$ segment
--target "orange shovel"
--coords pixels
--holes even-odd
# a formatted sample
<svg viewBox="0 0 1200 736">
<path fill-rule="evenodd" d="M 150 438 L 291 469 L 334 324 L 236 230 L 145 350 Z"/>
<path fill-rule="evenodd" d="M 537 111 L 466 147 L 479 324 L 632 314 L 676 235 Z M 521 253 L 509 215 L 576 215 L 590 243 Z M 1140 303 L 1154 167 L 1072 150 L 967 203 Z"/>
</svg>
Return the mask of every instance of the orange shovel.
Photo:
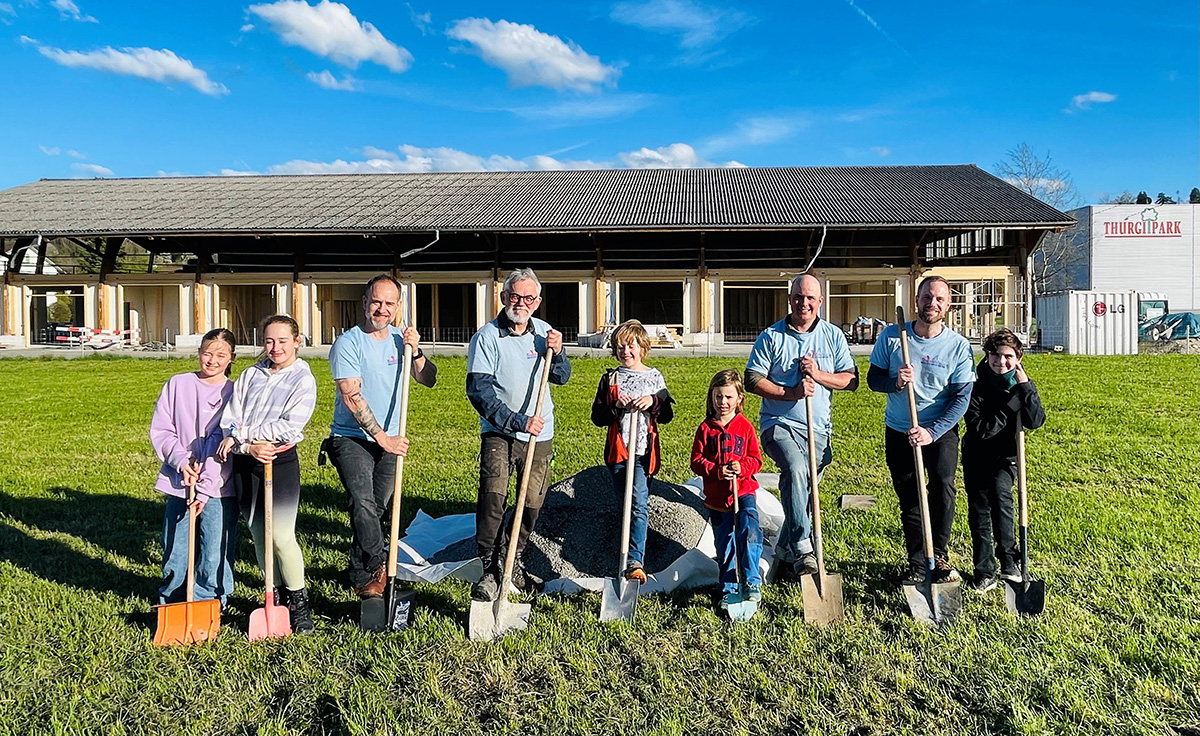
<svg viewBox="0 0 1200 736">
<path fill-rule="evenodd" d="M 268 638 L 284 637 L 292 634 L 288 608 L 276 604 L 274 582 L 275 551 L 273 545 L 273 463 L 267 461 L 264 465 L 264 555 L 265 602 L 263 607 L 253 610 L 250 615 L 248 637 L 250 641 Z"/>
<path fill-rule="evenodd" d="M 188 560 L 186 584 L 186 602 L 157 605 L 157 626 L 153 643 L 157 646 L 169 646 L 196 643 L 217 638 L 220 625 L 220 603 L 217 599 L 194 601 L 195 563 L 195 532 L 197 512 L 194 504 L 196 492 L 194 483 L 188 485 Z"/>
</svg>

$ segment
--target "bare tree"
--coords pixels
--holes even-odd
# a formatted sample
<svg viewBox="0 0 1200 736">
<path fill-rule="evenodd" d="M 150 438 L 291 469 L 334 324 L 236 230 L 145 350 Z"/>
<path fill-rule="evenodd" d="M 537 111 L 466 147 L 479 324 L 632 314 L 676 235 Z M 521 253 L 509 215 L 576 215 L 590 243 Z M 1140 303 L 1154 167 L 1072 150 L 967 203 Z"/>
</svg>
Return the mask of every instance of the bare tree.
<svg viewBox="0 0 1200 736">
<path fill-rule="evenodd" d="M 995 174 L 1013 186 L 1060 210 L 1066 211 L 1076 206 L 1081 200 L 1068 172 L 1054 164 L 1048 151 L 1042 157 L 1026 142 L 1007 152 L 1005 159 L 994 165 Z M 1073 227 L 1065 231 L 1048 233 L 1042 238 L 1032 254 L 1033 286 L 1035 295 L 1068 288 L 1076 288 L 1082 285 L 1072 283 L 1086 260 L 1086 244 Z"/>
</svg>

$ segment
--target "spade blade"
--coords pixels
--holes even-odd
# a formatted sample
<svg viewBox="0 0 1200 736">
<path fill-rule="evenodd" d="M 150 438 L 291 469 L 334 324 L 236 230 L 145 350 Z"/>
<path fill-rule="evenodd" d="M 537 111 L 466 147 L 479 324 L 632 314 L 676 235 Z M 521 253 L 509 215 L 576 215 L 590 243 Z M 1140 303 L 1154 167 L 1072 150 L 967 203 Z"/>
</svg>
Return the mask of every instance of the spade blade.
<svg viewBox="0 0 1200 736">
<path fill-rule="evenodd" d="M 915 619 L 929 625 L 938 626 L 953 620 L 961 610 L 961 588 L 959 582 L 936 583 L 925 581 L 920 583 L 903 585 L 904 593 L 912 614 Z"/>
<path fill-rule="evenodd" d="M 1026 616 L 1038 616 L 1044 611 L 1046 594 L 1044 581 L 1031 579 L 1018 582 L 1006 581 L 1006 600 L 1009 611 L 1015 614 Z"/>
<path fill-rule="evenodd" d="M 619 578 L 606 579 L 602 592 L 600 615 L 600 621 L 612 621 L 621 620 L 632 623 L 635 615 L 637 602 L 640 590 L 640 583 L 636 581 L 630 581 Z"/>
<path fill-rule="evenodd" d="M 823 626 L 840 621 L 843 617 L 844 611 L 841 574 L 818 573 L 801 577 L 801 586 L 805 621 L 814 625 Z"/>
</svg>

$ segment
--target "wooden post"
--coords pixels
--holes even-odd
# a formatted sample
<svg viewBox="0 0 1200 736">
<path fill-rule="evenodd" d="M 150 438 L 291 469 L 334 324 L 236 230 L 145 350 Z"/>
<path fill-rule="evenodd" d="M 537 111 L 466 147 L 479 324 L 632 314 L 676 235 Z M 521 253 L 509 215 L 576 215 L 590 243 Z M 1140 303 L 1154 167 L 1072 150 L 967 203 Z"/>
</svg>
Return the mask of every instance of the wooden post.
<svg viewBox="0 0 1200 736">
<path fill-rule="evenodd" d="M 203 278 L 211 263 L 211 254 L 207 252 L 198 253 L 197 267 L 193 289 L 193 334 L 201 336 L 207 332 L 208 326 L 206 298 L 206 289 Z"/>
<path fill-rule="evenodd" d="M 124 239 L 119 237 L 106 239 L 97 284 L 98 311 L 97 318 L 97 327 L 102 330 L 110 330 L 114 329 L 112 314 L 114 308 L 113 301 L 113 286 L 108 283 L 108 278 L 115 270 L 117 259 Z"/>
</svg>

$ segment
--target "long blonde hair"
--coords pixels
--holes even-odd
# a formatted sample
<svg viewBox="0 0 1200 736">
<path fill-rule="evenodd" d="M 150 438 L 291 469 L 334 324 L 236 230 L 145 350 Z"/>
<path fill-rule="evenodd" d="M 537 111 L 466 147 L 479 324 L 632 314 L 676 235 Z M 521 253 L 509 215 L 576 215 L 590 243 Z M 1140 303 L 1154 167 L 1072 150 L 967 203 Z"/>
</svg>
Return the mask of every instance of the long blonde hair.
<svg viewBox="0 0 1200 736">
<path fill-rule="evenodd" d="M 706 417 L 715 420 L 718 416 L 713 399 L 713 392 L 718 388 L 729 386 L 735 386 L 739 397 L 739 401 L 735 413 L 741 413 L 745 397 L 744 387 L 740 372 L 735 369 L 726 369 L 716 373 L 711 380 L 708 389 L 706 401 Z"/>
</svg>

